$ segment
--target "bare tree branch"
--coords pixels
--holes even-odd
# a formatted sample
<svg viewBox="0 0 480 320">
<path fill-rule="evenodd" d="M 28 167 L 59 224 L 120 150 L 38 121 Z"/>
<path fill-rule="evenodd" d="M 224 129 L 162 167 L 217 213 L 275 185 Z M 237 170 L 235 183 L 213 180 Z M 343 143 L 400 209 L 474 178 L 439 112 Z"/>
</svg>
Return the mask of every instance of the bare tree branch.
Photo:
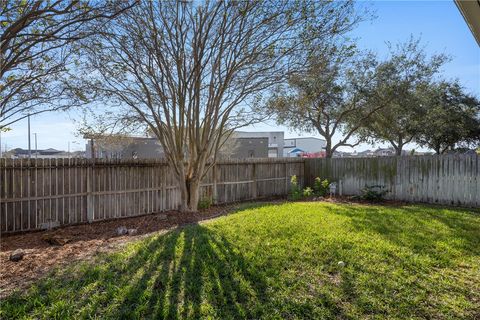
<svg viewBox="0 0 480 320">
<path fill-rule="evenodd" d="M 80 61 L 74 59 L 77 41 L 96 33 L 105 21 L 113 19 L 133 6 L 136 1 L 83 1 L 77 0 L 59 1 L 43 1 L 37 0 L 23 1 L 15 0 L 11 1 L 1 0 L 2 13 L 0 19 L 0 129 L 24 118 L 29 114 L 34 114 L 65 109 L 72 106 L 82 104 L 85 100 L 77 86 L 76 82 L 67 74 L 69 70 L 79 68 Z"/>
</svg>

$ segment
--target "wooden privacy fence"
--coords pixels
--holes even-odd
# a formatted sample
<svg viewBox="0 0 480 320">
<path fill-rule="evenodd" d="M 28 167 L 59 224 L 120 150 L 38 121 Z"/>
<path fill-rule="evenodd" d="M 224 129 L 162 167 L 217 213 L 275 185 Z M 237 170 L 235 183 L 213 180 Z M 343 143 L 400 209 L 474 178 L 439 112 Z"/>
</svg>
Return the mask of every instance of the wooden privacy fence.
<svg viewBox="0 0 480 320">
<path fill-rule="evenodd" d="M 53 226 L 74 224 L 147 214 L 178 208 L 180 193 L 171 171 L 164 160 L 113 160 L 69 159 L 0 159 L 0 231 L 4 233 L 44 229 Z M 417 156 L 361 158 L 305 159 L 256 159 L 219 162 L 209 171 L 201 186 L 201 198 L 212 198 L 216 204 L 284 195 L 288 193 L 291 175 L 298 175 L 300 186 L 312 184 L 316 176 L 338 182 L 338 193 L 345 195 L 358 195 L 365 186 L 382 185 L 389 191 L 387 198 L 407 201 L 437 203 L 480 207 L 480 157 L 476 155 L 447 155 L 443 156 Z"/>
<path fill-rule="evenodd" d="M 359 158 L 305 159 L 306 183 L 311 185 L 315 177 L 327 178 L 338 183 L 338 191 L 346 195 L 358 195 L 365 186 L 380 185 L 385 186 L 388 191 L 386 198 L 405 201 L 436 203 L 480 207 L 480 155 L 448 155 L 438 156 L 409 156 L 393 157 Z"/>
<path fill-rule="evenodd" d="M 147 214 L 178 208 L 180 193 L 171 171 L 164 160 L 112 160 L 98 159 L 94 162 L 90 159 L 0 159 L 0 231 L 4 233 L 44 229 L 53 226 L 74 224 Z M 226 203 L 288 194 L 289 182 L 291 175 L 297 175 L 302 184 L 304 172 L 304 159 L 252 159 L 237 161 L 224 161 L 217 164 L 209 171 L 201 186 L 201 197 L 210 197 L 217 203 Z"/>
</svg>

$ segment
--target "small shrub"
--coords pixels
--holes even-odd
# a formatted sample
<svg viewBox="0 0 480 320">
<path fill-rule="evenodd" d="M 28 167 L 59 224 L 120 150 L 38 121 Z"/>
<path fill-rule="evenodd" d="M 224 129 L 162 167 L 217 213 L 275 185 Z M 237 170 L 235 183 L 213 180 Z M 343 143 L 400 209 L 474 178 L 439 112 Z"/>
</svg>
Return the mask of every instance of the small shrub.
<svg viewBox="0 0 480 320">
<path fill-rule="evenodd" d="M 296 175 L 294 175 L 291 177 L 290 184 L 290 191 L 289 198 L 292 200 L 298 200 L 302 198 L 302 191 L 298 184 L 298 181 Z"/>
<path fill-rule="evenodd" d="M 329 187 L 330 183 L 327 179 L 321 180 L 321 178 L 320 177 L 316 177 L 314 182 L 313 191 L 316 196 L 321 196 L 323 197 L 327 195 L 329 191 Z"/>
<path fill-rule="evenodd" d="M 385 186 L 379 185 L 373 185 L 371 186 L 366 186 L 361 190 L 362 194 L 360 198 L 367 201 L 375 202 L 379 202 L 383 201 L 385 196 L 388 192 L 388 190 L 386 190 Z"/>
<path fill-rule="evenodd" d="M 213 199 L 210 197 L 206 197 L 201 199 L 200 199 L 198 203 L 198 209 L 207 209 L 211 207 L 213 203 Z"/>
<path fill-rule="evenodd" d="M 320 183 L 322 182 L 320 177 L 316 177 L 314 181 L 314 183 L 313 187 L 315 195 L 319 196 L 321 193 L 322 184 Z"/>
<path fill-rule="evenodd" d="M 303 191 L 303 197 L 311 197 L 313 194 L 313 189 L 309 187 L 306 187 Z"/>
</svg>

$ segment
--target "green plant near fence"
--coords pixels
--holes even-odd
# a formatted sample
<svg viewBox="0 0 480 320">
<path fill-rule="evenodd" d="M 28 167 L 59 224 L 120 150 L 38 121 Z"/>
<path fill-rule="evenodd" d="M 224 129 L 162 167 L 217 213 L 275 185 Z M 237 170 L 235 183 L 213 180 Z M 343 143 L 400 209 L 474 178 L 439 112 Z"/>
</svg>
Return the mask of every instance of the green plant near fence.
<svg viewBox="0 0 480 320">
<path fill-rule="evenodd" d="M 329 187 L 330 183 L 327 178 L 323 180 L 319 177 L 316 177 L 314 181 L 313 190 L 314 194 L 317 196 L 322 196 L 322 197 L 327 195 L 329 191 Z"/>
<path fill-rule="evenodd" d="M 356 196 L 360 199 L 372 202 L 379 202 L 383 201 L 388 192 L 388 190 L 382 185 L 373 185 L 371 186 L 365 186 L 365 187 L 361 189 L 361 196 Z"/>
<path fill-rule="evenodd" d="M 298 180 L 296 175 L 292 175 L 290 179 L 290 186 L 289 199 L 292 200 L 298 200 L 302 198 L 303 194 L 302 195 L 302 190 L 299 185 Z"/>
<path fill-rule="evenodd" d="M 205 197 L 201 199 L 200 199 L 198 203 L 198 209 L 200 209 L 201 210 L 210 208 L 213 204 L 214 202 L 212 198 L 213 197 Z"/>
</svg>

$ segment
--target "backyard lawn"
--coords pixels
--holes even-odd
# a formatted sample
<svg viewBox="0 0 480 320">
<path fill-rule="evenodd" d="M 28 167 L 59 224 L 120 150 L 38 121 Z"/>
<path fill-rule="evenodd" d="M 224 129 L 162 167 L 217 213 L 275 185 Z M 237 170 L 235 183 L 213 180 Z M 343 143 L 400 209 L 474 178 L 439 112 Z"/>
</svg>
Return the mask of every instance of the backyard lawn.
<svg viewBox="0 0 480 320">
<path fill-rule="evenodd" d="M 205 223 L 188 226 L 160 236 L 150 237 L 132 244 L 117 253 L 100 255 L 96 260 L 73 265 L 40 281 L 27 292 L 15 294 L 2 301 L 0 318 L 74 318 L 131 319 L 140 318 L 285 319 L 473 319 L 480 316 L 480 212 L 466 209 L 448 209 L 435 206 L 409 205 L 399 207 L 308 202 L 245 206 L 237 212 Z"/>
</svg>

